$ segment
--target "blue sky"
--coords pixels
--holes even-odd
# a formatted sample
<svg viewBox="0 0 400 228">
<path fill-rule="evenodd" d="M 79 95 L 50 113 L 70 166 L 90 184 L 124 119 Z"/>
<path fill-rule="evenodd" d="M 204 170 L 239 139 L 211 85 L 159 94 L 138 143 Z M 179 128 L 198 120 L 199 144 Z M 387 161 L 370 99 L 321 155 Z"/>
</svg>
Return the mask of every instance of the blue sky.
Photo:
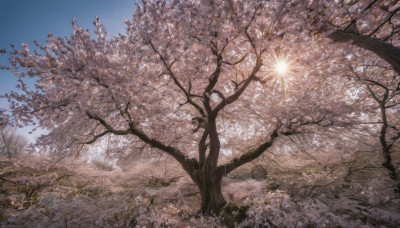
<svg viewBox="0 0 400 228">
<path fill-rule="evenodd" d="M 135 0 L 0 0 L 0 49 L 5 48 L 9 50 L 11 44 L 13 44 L 18 48 L 23 41 L 33 47 L 33 40 L 38 40 L 40 44 L 45 44 L 46 36 L 50 31 L 56 36 L 69 36 L 73 30 L 71 24 L 72 19 L 75 18 L 78 24 L 83 27 L 93 30 L 93 22 L 98 15 L 110 36 L 125 32 L 125 27 L 122 22 L 123 18 L 130 19 L 135 8 Z M 15 89 L 16 79 L 10 72 L 0 70 L 0 95 Z M 8 56 L 3 54 L 0 57 L 0 65 L 6 65 Z M 7 108 L 7 103 L 4 99 L 0 99 L 0 107 Z M 19 131 L 25 134 L 29 130 L 23 129 Z M 31 142 L 35 136 L 28 136 Z"/>
</svg>

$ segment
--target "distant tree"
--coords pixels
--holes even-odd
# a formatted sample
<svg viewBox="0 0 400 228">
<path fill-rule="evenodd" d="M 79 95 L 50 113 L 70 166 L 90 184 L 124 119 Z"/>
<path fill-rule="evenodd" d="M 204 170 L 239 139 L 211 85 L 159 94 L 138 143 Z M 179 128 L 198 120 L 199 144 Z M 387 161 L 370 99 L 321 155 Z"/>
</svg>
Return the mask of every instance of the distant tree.
<svg viewBox="0 0 400 228">
<path fill-rule="evenodd" d="M 25 137 L 22 136 L 16 133 L 16 130 L 10 126 L 4 124 L 4 125 L 0 126 L 0 154 L 5 155 L 9 158 L 10 158 L 19 154 L 23 153 L 28 143 Z"/>
<path fill-rule="evenodd" d="M 142 153 L 156 149 L 175 158 L 199 188 L 202 200 L 201 211 L 206 214 L 218 213 L 226 203 L 221 190 L 222 178 L 238 167 L 254 160 L 270 148 L 284 146 L 285 138 L 302 133 L 322 134 L 325 128 L 336 127 L 339 131 L 348 126 L 358 113 L 352 99 L 347 96 L 350 82 L 340 75 L 349 73 L 344 45 L 328 45 L 328 40 L 300 30 L 295 33 L 285 33 L 285 27 L 272 29 L 271 25 L 287 23 L 281 20 L 281 12 L 284 2 L 260 0 L 244 1 L 224 0 L 206 1 L 183 1 L 173 0 L 168 2 L 160 1 L 144 1 L 143 6 L 138 6 L 131 20 L 125 21 L 127 32 L 108 39 L 98 17 L 94 23 L 96 38 L 73 22 L 74 32 L 70 37 L 58 38 L 49 33 L 46 45 L 35 44 L 39 50 L 31 53 L 26 43 L 21 51 L 14 47 L 10 54 L 10 65 L 6 67 L 19 77 L 19 87 L 23 93 L 13 92 L 4 96 L 11 101 L 11 108 L 17 124 L 36 123 L 50 133 L 39 139 L 38 144 L 55 153 L 73 153 L 109 134 L 123 138 L 122 142 L 134 148 L 145 148 Z M 36 77 L 37 82 L 33 91 L 25 83 L 25 77 Z M 222 153 L 231 154 L 234 158 L 226 162 L 220 159 Z"/>
<path fill-rule="evenodd" d="M 0 109 L 0 154 L 5 155 L 9 158 L 18 154 L 21 154 L 25 149 L 28 143 L 27 142 L 26 138 L 16 133 L 16 129 L 7 124 L 9 124 L 9 117 L 5 110 L 4 109 Z"/>
<path fill-rule="evenodd" d="M 5 110 L 4 109 L 0 109 L 0 127 L 1 127 L 7 124 L 8 122 L 8 117 Z"/>
</svg>

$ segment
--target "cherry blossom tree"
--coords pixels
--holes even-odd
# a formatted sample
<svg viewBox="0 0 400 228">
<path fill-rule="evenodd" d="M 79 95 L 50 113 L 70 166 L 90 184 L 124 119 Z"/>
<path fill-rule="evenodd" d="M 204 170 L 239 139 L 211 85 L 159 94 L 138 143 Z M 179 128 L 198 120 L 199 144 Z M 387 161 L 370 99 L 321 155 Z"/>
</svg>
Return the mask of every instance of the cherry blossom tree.
<svg viewBox="0 0 400 228">
<path fill-rule="evenodd" d="M 382 166 L 386 168 L 389 174 L 390 178 L 394 181 L 396 185 L 394 189 L 396 193 L 400 193 L 400 183 L 396 172 L 396 168 L 392 160 L 392 153 L 395 152 L 396 143 L 400 137 L 399 121 L 398 114 L 399 110 L 397 107 L 399 104 L 399 90 L 400 80 L 393 71 L 389 69 L 383 64 L 379 60 L 374 62 L 365 57 L 353 62 L 350 66 L 352 73 L 351 77 L 360 82 L 366 87 L 366 90 L 360 99 L 367 103 L 370 103 L 371 98 L 377 107 L 377 114 L 380 125 L 379 136 L 379 142 L 384 160 Z"/>
<path fill-rule="evenodd" d="M 278 1 L 255 0 L 251 1 L 200 1 L 196 0 L 186 1 L 173 0 L 168 2 L 160 1 L 144 1 L 143 5 L 138 5 L 132 19 L 125 21 L 127 32 L 109 39 L 98 17 L 95 22 L 95 38 L 73 21 L 74 33 L 69 37 L 61 38 L 48 34 L 47 44 L 41 45 L 36 41 L 36 50 L 32 52 L 26 43 L 21 50 L 12 46 L 10 53 L 10 65 L 6 67 L 19 77 L 19 87 L 22 92 L 13 92 L 4 96 L 11 102 L 12 113 L 17 124 L 37 124 L 49 133 L 38 140 L 38 145 L 54 153 L 77 153 L 85 147 L 111 135 L 122 138 L 125 145 L 130 145 L 133 154 L 136 148 L 146 148 L 146 152 L 156 149 L 175 158 L 199 188 L 202 200 L 201 211 L 206 214 L 218 213 L 226 203 L 221 190 L 221 178 L 240 166 L 256 159 L 267 150 L 283 146 L 286 138 L 300 133 L 321 134 L 326 128 L 335 127 L 341 129 L 356 116 L 356 110 L 352 100 L 345 96 L 350 82 L 341 77 L 346 65 L 345 46 L 328 45 L 328 39 L 300 31 L 290 34 L 290 28 L 277 27 L 271 30 L 270 25 L 283 23 L 281 15 L 282 3 Z M 34 77 L 38 80 L 33 89 L 24 83 L 25 77 Z M 222 154 L 229 155 L 222 159 Z"/>
<path fill-rule="evenodd" d="M 397 123 L 398 119 L 392 113 L 397 112 L 398 76 L 400 73 L 400 5 L 399 1 L 368 0 L 362 1 L 332 1 L 317 0 L 313 1 L 295 1 L 282 5 L 282 12 L 280 17 L 282 21 L 297 21 L 296 26 L 286 22 L 286 25 L 292 26 L 291 30 L 294 31 L 300 27 L 315 34 L 321 34 L 327 37 L 336 43 L 349 43 L 354 46 L 373 53 L 390 65 L 397 75 L 392 75 L 392 72 L 380 62 L 364 56 L 372 56 L 367 53 L 361 54 L 356 49 L 349 47 L 347 52 L 354 58 L 350 61 L 359 67 L 350 67 L 355 75 L 352 75 L 368 89 L 365 91 L 378 105 L 382 124 L 379 135 L 379 139 L 385 160 L 383 165 L 389 172 L 390 177 L 398 183 L 398 178 L 394 167 L 392 163 L 391 153 L 393 152 L 393 147 L 398 137 Z M 396 192 L 400 187 L 397 183 Z M 297 19 L 290 19 L 294 17 Z"/>
<path fill-rule="evenodd" d="M 282 21 L 290 22 L 283 25 L 296 31 L 302 29 L 329 37 L 333 42 L 342 43 L 349 42 L 358 47 L 372 52 L 390 64 L 397 73 L 400 74 L 400 29 L 399 25 L 400 19 L 400 6 L 399 1 L 393 0 L 363 0 L 359 1 L 343 0 L 332 1 L 326 0 L 313 0 L 311 1 L 289 1 L 282 4 L 280 16 Z"/>
</svg>

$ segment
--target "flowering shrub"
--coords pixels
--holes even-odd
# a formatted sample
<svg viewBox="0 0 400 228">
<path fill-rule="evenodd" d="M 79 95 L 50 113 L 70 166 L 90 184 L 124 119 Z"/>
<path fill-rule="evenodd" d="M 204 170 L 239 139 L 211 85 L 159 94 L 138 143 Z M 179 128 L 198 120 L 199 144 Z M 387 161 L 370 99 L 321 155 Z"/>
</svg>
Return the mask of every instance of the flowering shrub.
<svg viewBox="0 0 400 228">
<path fill-rule="evenodd" d="M 238 227 L 259 227 L 260 225 L 264 227 L 357 227 L 363 224 L 363 227 L 375 227 L 378 225 L 392 226 L 394 227 L 400 225 L 400 216 L 396 213 L 396 209 L 392 207 L 392 211 L 387 211 L 387 208 L 381 207 L 372 208 L 368 205 L 362 203 L 348 198 L 330 199 L 324 196 L 320 196 L 307 198 L 293 198 L 284 192 L 279 190 L 275 192 L 270 192 L 264 195 L 260 195 L 254 198 L 250 198 L 246 199 L 245 203 L 252 205 L 247 212 L 248 218 L 242 223 Z"/>
<path fill-rule="evenodd" d="M 18 157 L 11 160 L 3 157 L 0 161 L 1 190 L 0 195 L 0 226 L 5 226 L 67 227 L 224 227 L 226 221 L 238 227 L 353 227 L 395 227 L 400 225 L 399 201 L 383 178 L 372 179 L 369 185 L 354 177 L 352 182 L 341 181 L 326 176 L 331 182 L 325 186 L 321 186 L 321 173 L 314 175 L 271 175 L 265 180 L 259 181 L 251 179 L 238 180 L 228 176 L 223 183 L 224 195 L 237 210 L 230 212 L 234 217 L 245 211 L 239 211 L 247 206 L 246 217 L 239 225 L 237 221 L 228 221 L 224 214 L 212 216 L 202 216 L 197 212 L 200 201 L 199 192 L 183 171 L 181 176 L 172 177 L 167 173 L 166 180 L 177 179 L 168 185 L 149 185 L 150 179 L 142 174 L 158 176 L 166 171 L 151 172 L 159 165 L 157 161 L 139 165 L 128 173 L 117 170 L 103 172 L 93 168 L 90 164 L 74 161 L 62 161 L 55 163 L 43 156 L 31 156 L 29 157 Z M 295 195 L 291 189 L 291 182 L 296 183 L 297 188 L 312 188 L 308 191 L 299 190 Z M 346 184 L 350 186 L 341 189 L 339 194 L 332 189 Z M 175 169 L 172 165 L 169 169 L 176 175 Z M 271 183 L 275 183 L 276 188 L 270 188 Z"/>
</svg>

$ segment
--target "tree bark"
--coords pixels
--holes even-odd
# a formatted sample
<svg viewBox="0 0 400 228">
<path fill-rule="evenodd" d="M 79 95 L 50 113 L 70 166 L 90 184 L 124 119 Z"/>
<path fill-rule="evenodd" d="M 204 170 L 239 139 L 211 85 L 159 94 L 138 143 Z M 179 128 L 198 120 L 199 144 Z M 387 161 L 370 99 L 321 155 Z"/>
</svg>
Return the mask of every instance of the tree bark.
<svg viewBox="0 0 400 228">
<path fill-rule="evenodd" d="M 400 48 L 379 39 L 366 36 L 360 34 L 342 30 L 337 30 L 328 36 L 332 41 L 344 43 L 345 42 L 352 41 L 352 44 L 356 46 L 370 51 L 374 53 L 391 65 L 400 76 Z"/>
<path fill-rule="evenodd" d="M 204 171 L 200 177 L 200 180 L 197 184 L 199 188 L 201 196 L 201 213 L 209 215 L 218 215 L 223 207 L 227 204 L 222 194 L 221 181 L 222 183 L 222 175 L 215 172 L 215 169 L 211 170 L 204 169 Z"/>
<path fill-rule="evenodd" d="M 214 116 L 208 116 L 207 122 L 208 127 L 209 145 L 209 153 L 207 157 L 201 165 L 198 173 L 197 184 L 199 188 L 201 196 L 202 203 L 201 204 L 201 213 L 209 215 L 218 215 L 223 207 L 227 204 L 222 194 L 221 181 L 222 183 L 222 174 L 218 171 L 217 167 L 218 159 L 220 151 L 220 142 L 219 137 L 217 132 L 216 121 Z"/>
<path fill-rule="evenodd" d="M 400 182 L 399 182 L 397 174 L 395 169 L 392 163 L 392 159 L 390 153 L 390 151 L 384 151 L 384 158 L 385 162 L 381 165 L 384 167 L 388 170 L 390 178 L 394 181 L 395 181 L 395 187 L 394 189 L 395 193 L 400 194 Z"/>
</svg>

